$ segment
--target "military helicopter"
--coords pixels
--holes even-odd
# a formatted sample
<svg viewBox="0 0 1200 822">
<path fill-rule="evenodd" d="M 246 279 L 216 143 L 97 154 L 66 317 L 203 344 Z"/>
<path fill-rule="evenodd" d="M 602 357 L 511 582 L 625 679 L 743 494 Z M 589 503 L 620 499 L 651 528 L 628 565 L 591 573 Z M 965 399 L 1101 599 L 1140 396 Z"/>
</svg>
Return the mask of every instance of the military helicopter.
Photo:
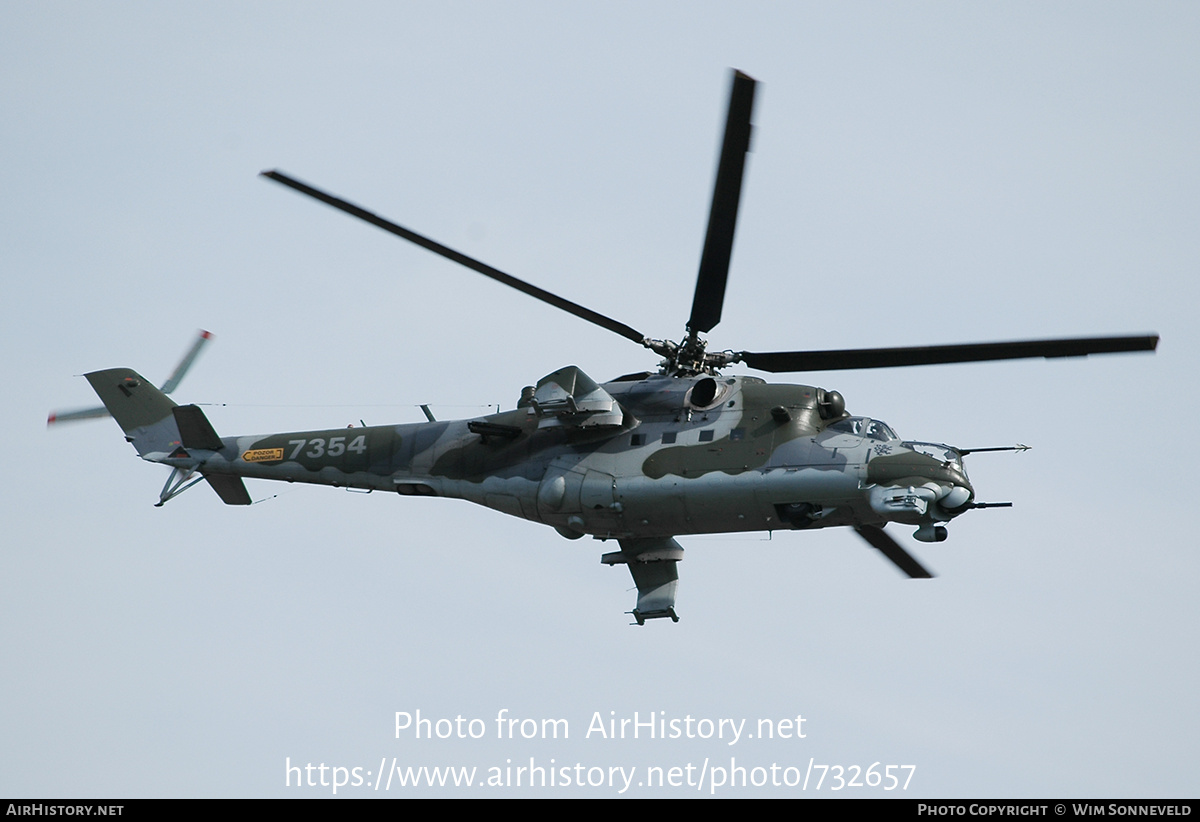
<svg viewBox="0 0 1200 822">
<path fill-rule="evenodd" d="M 639 593 L 632 615 L 638 625 L 659 617 L 678 621 L 675 605 L 682 548 L 675 537 L 698 534 L 850 527 L 911 578 L 929 578 L 931 573 L 883 529 L 889 523 L 914 526 L 917 541 L 938 542 L 947 538 L 946 523 L 970 510 L 1011 503 L 979 503 L 962 462 L 971 449 L 904 440 L 879 419 L 850 415 L 841 393 L 812 386 L 771 384 L 752 376 L 721 374 L 738 362 L 766 373 L 874 368 L 1041 357 L 1050 358 L 1155 350 L 1158 335 L 1019 341 L 901 348 L 775 352 L 709 351 L 704 337 L 721 319 L 757 81 L 735 70 L 704 246 L 686 333 L 680 341 L 649 338 L 628 325 L 539 288 L 276 170 L 262 175 L 649 349 L 661 358 L 657 372 L 642 371 L 599 384 L 576 365 L 561 368 L 523 390 L 515 409 L 472 419 L 439 422 L 425 407 L 428 422 L 221 438 L 196 405 L 178 405 L 136 372 L 124 367 L 88 373 L 86 378 L 142 458 L 172 468 L 157 506 L 204 479 L 230 506 L 251 504 L 243 477 L 468 500 L 500 512 L 552 526 L 562 537 L 613 540 L 620 549 L 602 554 L 602 564 L 628 566 Z"/>
</svg>

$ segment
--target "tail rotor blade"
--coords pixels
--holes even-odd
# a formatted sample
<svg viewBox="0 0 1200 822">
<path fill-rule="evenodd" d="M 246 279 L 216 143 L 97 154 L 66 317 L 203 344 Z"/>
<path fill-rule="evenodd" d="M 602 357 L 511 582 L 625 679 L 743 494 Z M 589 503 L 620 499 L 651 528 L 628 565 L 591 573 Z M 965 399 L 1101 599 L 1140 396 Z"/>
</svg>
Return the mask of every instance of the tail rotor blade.
<svg viewBox="0 0 1200 822">
<path fill-rule="evenodd" d="M 47 426 L 53 425 L 58 423 L 105 417 L 109 416 L 108 410 L 102 406 L 62 412 L 50 412 L 47 419 Z"/>
<path fill-rule="evenodd" d="M 212 334 L 205 330 L 200 330 L 198 337 L 192 346 L 184 356 L 175 369 L 161 387 L 161 391 L 166 394 L 170 394 L 179 384 L 196 359 L 204 345 L 211 340 Z"/>
</svg>

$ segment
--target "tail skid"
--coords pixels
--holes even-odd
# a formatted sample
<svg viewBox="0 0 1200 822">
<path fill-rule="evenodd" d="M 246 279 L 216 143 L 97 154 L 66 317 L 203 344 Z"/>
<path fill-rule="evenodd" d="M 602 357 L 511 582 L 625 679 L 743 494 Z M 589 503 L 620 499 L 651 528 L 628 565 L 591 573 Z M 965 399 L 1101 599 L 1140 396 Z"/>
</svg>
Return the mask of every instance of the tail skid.
<svg viewBox="0 0 1200 822">
<path fill-rule="evenodd" d="M 175 467 L 165 483 L 161 492 L 159 501 L 154 507 L 161 507 L 168 501 L 205 479 L 225 503 L 231 505 L 249 505 L 253 503 L 241 478 L 233 475 L 217 474 L 202 474 L 195 477 L 196 469 Z"/>
</svg>

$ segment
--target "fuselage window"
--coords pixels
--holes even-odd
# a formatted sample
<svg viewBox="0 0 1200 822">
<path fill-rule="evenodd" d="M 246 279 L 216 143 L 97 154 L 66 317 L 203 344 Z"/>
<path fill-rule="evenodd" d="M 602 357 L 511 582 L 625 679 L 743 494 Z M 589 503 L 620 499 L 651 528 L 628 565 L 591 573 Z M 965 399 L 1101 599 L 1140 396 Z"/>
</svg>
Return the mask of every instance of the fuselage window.
<svg viewBox="0 0 1200 822">
<path fill-rule="evenodd" d="M 888 441 L 898 439 L 894 432 L 883 422 L 876 420 L 872 420 L 867 427 L 866 434 L 871 440 Z"/>
</svg>

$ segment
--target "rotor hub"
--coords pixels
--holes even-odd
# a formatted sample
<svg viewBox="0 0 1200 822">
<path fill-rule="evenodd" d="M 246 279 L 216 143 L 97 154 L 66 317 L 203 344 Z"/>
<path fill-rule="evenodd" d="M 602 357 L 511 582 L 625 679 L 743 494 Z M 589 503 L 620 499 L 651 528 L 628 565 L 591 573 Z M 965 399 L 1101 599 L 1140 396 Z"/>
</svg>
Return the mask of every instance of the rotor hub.
<svg viewBox="0 0 1200 822">
<path fill-rule="evenodd" d="M 665 358 L 660 362 L 660 373 L 665 375 L 685 377 L 703 374 L 718 376 L 721 369 L 739 360 L 737 355 L 731 351 L 708 353 L 706 349 L 708 343 L 694 331 L 689 330 L 688 335 L 678 343 L 670 340 L 658 340 L 647 338 L 643 340 L 643 345 Z"/>
</svg>

